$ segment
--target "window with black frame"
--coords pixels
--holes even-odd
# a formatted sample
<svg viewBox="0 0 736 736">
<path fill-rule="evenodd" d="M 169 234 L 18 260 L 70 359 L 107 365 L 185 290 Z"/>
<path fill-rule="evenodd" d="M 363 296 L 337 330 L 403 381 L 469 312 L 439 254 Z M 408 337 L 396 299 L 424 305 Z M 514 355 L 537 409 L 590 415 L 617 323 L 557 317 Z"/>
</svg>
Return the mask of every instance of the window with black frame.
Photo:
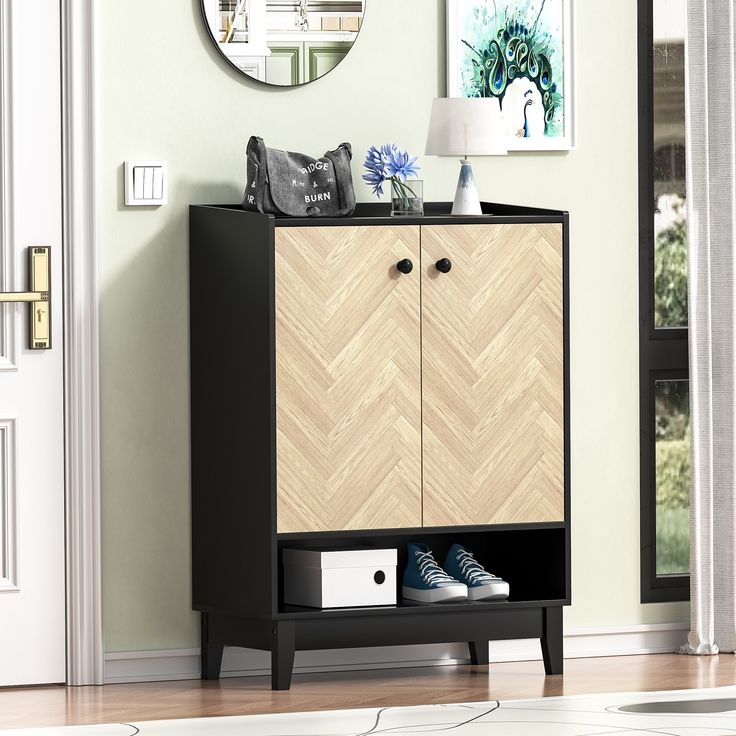
<svg viewBox="0 0 736 736">
<path fill-rule="evenodd" d="M 641 597 L 643 602 L 686 600 L 689 596 L 689 510 L 690 450 L 687 332 L 687 236 L 685 144 L 685 0 L 639 0 L 639 146 L 640 288 L 641 500 Z"/>
</svg>

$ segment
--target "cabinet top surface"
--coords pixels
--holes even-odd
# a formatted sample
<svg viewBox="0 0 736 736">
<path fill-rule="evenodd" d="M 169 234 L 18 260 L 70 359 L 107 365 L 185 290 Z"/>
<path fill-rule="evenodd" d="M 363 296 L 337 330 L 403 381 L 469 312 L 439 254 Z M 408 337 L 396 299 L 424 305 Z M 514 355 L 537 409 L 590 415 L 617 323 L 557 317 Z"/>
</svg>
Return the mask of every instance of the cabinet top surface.
<svg viewBox="0 0 736 736">
<path fill-rule="evenodd" d="M 390 216 L 390 205 L 378 203 L 359 203 L 353 215 L 349 217 L 318 217 L 306 218 L 269 215 L 243 210 L 240 204 L 206 204 L 192 205 L 193 208 L 214 209 L 242 215 L 244 221 L 265 220 L 272 221 L 274 227 L 334 226 L 397 225 L 416 225 L 496 223 L 500 224 L 519 222 L 566 222 L 569 214 L 564 211 L 485 202 L 481 203 L 483 214 L 471 216 L 451 216 L 452 203 L 446 202 L 440 203 L 425 203 L 425 214 L 421 216 Z"/>
</svg>

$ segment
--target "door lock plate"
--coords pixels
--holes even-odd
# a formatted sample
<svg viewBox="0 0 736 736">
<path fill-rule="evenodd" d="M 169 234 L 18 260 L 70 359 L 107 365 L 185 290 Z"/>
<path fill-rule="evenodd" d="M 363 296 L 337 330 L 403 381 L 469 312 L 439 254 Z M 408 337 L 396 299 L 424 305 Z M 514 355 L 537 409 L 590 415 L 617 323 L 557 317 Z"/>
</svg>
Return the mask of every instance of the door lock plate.
<svg viewBox="0 0 736 736">
<path fill-rule="evenodd" d="M 51 349 L 51 305 L 50 301 L 51 279 L 51 271 L 50 246 L 34 246 L 27 249 L 28 255 L 29 291 L 23 292 L 0 292 L 0 303 L 28 303 L 30 311 L 29 320 L 29 350 Z"/>
<path fill-rule="evenodd" d="M 50 290 L 50 246 L 35 246 L 29 248 L 29 261 L 30 291 L 39 293 L 41 299 L 30 303 L 30 350 L 51 349 L 51 313 Z"/>
</svg>

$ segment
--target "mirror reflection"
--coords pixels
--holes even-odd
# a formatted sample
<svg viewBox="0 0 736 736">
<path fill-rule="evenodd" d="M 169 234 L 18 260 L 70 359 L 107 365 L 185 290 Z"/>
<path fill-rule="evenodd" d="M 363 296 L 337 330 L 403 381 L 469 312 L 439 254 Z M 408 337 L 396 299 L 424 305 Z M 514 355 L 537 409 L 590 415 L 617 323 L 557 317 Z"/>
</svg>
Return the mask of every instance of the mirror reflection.
<svg viewBox="0 0 736 736">
<path fill-rule="evenodd" d="M 265 83 L 282 86 L 294 86 L 312 81 L 327 73 L 340 63 L 350 50 L 360 30 L 364 13 L 365 0 L 202 0 L 204 17 L 213 40 L 222 54 L 245 75 Z"/>
</svg>

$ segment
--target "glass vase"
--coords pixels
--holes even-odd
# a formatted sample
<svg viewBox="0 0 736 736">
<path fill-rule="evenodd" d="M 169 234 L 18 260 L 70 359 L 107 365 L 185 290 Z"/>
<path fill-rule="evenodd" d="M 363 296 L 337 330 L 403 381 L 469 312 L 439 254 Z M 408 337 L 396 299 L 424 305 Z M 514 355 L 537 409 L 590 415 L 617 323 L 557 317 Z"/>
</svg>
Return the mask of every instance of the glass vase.
<svg viewBox="0 0 736 736">
<path fill-rule="evenodd" d="M 412 216 L 423 215 L 424 211 L 423 204 L 423 180 L 417 179 L 408 179 L 404 182 L 391 180 L 391 216 Z"/>
</svg>

